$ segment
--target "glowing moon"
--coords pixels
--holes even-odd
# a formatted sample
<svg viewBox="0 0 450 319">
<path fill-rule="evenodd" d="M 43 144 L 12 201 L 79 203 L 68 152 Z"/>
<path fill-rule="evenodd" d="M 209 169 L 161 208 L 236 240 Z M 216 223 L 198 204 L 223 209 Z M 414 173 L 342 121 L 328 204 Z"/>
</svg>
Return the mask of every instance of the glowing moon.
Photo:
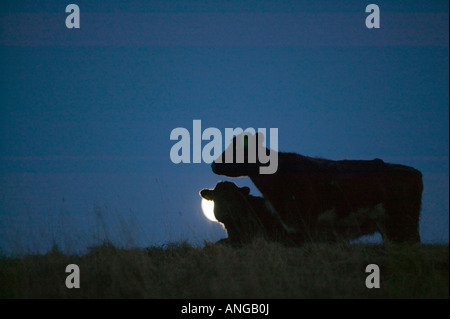
<svg viewBox="0 0 450 319">
<path fill-rule="evenodd" d="M 214 201 L 209 201 L 203 198 L 202 199 L 201 204 L 202 210 L 204 214 L 209 220 L 217 222 L 217 221 L 214 215 Z"/>
</svg>

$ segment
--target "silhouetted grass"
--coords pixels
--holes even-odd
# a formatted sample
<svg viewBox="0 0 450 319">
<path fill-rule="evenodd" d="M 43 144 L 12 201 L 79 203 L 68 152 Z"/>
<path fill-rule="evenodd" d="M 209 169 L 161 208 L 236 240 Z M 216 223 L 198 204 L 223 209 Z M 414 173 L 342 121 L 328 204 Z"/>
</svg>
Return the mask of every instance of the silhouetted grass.
<svg viewBox="0 0 450 319">
<path fill-rule="evenodd" d="M 56 248 L 45 255 L 25 256 L 18 258 L 0 258 L 0 297 L 5 298 L 449 298 L 449 252 L 448 245 L 321 244 L 309 243 L 297 248 L 291 248 L 259 240 L 240 248 L 207 243 L 203 248 L 196 248 L 185 243 L 173 244 L 163 247 L 153 247 L 146 249 L 120 249 L 108 243 L 91 248 L 84 256 L 72 256 L 59 252 Z M 365 269 L 368 264 L 378 264 L 381 272 L 381 289 L 368 289 L 365 285 L 366 276 Z M 76 264 L 80 267 L 81 289 L 68 289 L 65 285 L 66 276 L 65 269 L 68 264 Z"/>
</svg>

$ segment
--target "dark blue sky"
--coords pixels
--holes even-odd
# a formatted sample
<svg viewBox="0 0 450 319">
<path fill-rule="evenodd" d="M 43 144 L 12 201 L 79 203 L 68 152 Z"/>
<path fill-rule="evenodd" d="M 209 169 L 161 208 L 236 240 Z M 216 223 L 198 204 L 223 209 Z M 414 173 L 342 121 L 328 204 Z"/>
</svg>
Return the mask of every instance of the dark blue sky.
<svg viewBox="0 0 450 319">
<path fill-rule="evenodd" d="M 65 5 L 56 0 L 38 4 L 34 1 L 14 1 L 0 6 L 0 246 L 2 250 L 47 249 L 54 239 L 67 249 L 77 249 L 93 242 L 106 231 L 109 238 L 122 243 L 129 241 L 145 246 L 186 239 L 194 243 L 217 240 L 225 235 L 219 225 L 208 221 L 201 212 L 199 190 L 214 185 L 224 177 L 214 175 L 207 164 L 173 164 L 168 156 L 173 143 L 169 138 L 172 129 L 183 126 L 192 132 L 192 120 L 201 119 L 203 128 L 250 127 L 279 128 L 279 150 L 333 159 L 372 159 L 378 157 L 386 161 L 414 166 L 424 174 L 423 207 L 420 228 L 424 242 L 449 242 L 449 88 L 448 1 L 377 1 L 381 11 L 381 30 L 370 30 L 365 27 L 365 6 L 372 2 L 348 1 L 343 4 L 331 1 L 95 1 L 75 1 L 81 9 L 81 30 L 70 30 L 65 27 Z M 257 194 L 249 179 L 233 180 L 240 185 L 247 185 Z"/>
</svg>

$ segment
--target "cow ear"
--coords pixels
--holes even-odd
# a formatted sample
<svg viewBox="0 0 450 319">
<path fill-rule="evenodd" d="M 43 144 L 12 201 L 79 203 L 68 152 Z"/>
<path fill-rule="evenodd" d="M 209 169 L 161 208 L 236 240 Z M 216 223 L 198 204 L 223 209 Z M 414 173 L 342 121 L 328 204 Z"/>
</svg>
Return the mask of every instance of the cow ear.
<svg viewBox="0 0 450 319">
<path fill-rule="evenodd" d="M 241 188 L 240 189 L 241 193 L 243 193 L 245 195 L 249 195 L 250 192 L 250 188 L 245 186 Z"/>
<path fill-rule="evenodd" d="M 213 200 L 213 190 L 207 189 L 202 189 L 200 192 L 200 196 L 205 199 L 208 200 Z"/>
</svg>

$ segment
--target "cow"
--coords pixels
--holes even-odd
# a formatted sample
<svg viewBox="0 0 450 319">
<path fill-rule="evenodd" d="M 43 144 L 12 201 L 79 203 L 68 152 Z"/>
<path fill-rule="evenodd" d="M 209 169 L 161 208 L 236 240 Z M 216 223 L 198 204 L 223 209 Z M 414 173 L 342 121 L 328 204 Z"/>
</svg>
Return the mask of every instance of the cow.
<svg viewBox="0 0 450 319">
<path fill-rule="evenodd" d="M 239 187 L 234 183 L 226 181 L 222 181 L 216 184 L 215 189 L 201 189 L 200 196 L 207 200 L 214 200 L 214 213 L 215 217 L 223 226 L 227 233 L 227 242 L 232 245 L 242 245 L 250 242 L 256 238 L 263 238 L 269 241 L 280 241 L 287 240 L 286 233 L 284 229 L 277 218 L 266 205 L 265 201 L 262 197 L 252 196 L 248 187 Z"/>
<path fill-rule="evenodd" d="M 256 153 L 249 157 L 248 151 L 265 152 L 276 152 L 263 146 L 264 137 L 261 132 L 254 135 L 245 132 L 234 137 L 230 145 L 210 166 L 215 174 L 231 177 L 243 177 L 248 176 L 279 217 L 280 222 L 288 233 L 299 243 L 309 239 L 314 240 L 334 241 L 338 239 L 349 240 L 378 232 L 382 235 L 383 241 L 402 242 L 420 242 L 419 223 L 423 185 L 421 172 L 405 165 L 385 163 L 382 159 L 366 160 L 331 160 L 310 157 L 294 153 L 277 152 L 278 160 L 277 172 L 270 174 L 260 174 L 259 168 L 268 164 L 260 161 Z M 243 161 L 236 162 L 236 149 L 241 146 L 245 148 Z M 254 142 L 257 146 L 247 147 Z"/>
</svg>

